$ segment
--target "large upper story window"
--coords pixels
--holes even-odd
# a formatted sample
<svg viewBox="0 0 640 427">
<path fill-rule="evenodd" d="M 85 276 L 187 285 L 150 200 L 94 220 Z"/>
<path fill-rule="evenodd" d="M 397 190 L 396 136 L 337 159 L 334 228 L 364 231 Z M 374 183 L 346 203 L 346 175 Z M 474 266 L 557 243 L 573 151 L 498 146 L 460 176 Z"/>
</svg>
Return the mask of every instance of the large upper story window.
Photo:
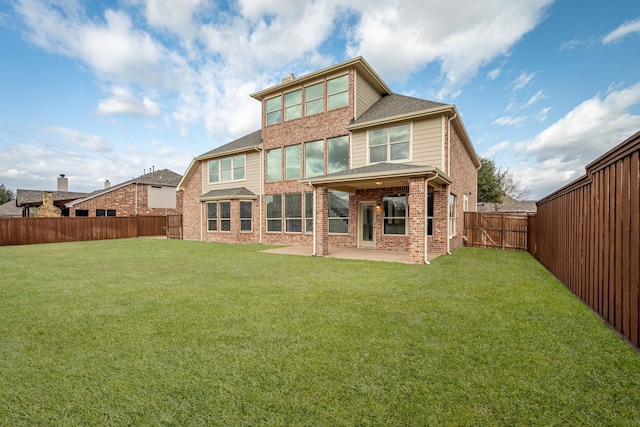
<svg viewBox="0 0 640 427">
<path fill-rule="evenodd" d="M 349 136 L 344 136 L 340 137 L 327 139 L 328 150 L 327 173 L 331 173 L 343 171 L 348 169 L 349 147 Z"/>
<path fill-rule="evenodd" d="M 368 132 L 369 150 L 369 162 L 372 163 L 401 160 L 406 160 L 410 158 L 410 125 L 407 124 L 388 128 L 375 129 Z"/>
<path fill-rule="evenodd" d="M 302 162 L 302 149 L 300 144 L 289 146 L 285 147 L 285 179 L 297 179 L 301 178 Z"/>
<path fill-rule="evenodd" d="M 403 235 L 407 234 L 408 215 L 407 200 L 407 195 L 391 195 L 383 197 L 384 231 L 384 235 Z"/>
<path fill-rule="evenodd" d="M 305 87 L 305 114 L 307 116 L 324 112 L 324 82 L 322 82 L 317 84 Z"/>
<path fill-rule="evenodd" d="M 327 81 L 327 109 L 329 110 L 347 106 L 349 102 L 349 75 L 345 75 Z"/>
<path fill-rule="evenodd" d="M 271 150 L 267 151 L 266 158 L 267 165 L 266 178 L 267 182 L 277 181 L 281 180 L 281 148 Z"/>
<path fill-rule="evenodd" d="M 281 95 L 266 100 L 265 106 L 266 114 L 266 124 L 267 126 L 283 122 L 282 121 L 282 97 Z"/>
<path fill-rule="evenodd" d="M 246 156 L 243 154 L 235 156 L 222 158 L 209 161 L 209 183 L 226 182 L 240 180 L 244 180 L 246 175 Z"/>
<path fill-rule="evenodd" d="M 296 119 L 302 117 L 302 100 L 301 95 L 302 91 L 300 89 L 295 91 L 287 93 L 284 96 L 285 120 L 291 120 Z"/>
<path fill-rule="evenodd" d="M 305 176 L 306 178 L 324 175 L 324 141 L 317 141 L 305 143 Z"/>
</svg>

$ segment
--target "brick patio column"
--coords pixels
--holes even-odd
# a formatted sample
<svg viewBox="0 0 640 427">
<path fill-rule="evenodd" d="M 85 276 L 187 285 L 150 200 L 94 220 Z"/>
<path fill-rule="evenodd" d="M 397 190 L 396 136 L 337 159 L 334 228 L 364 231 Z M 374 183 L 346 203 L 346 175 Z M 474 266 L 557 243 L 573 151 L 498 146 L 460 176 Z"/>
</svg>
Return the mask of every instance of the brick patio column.
<svg viewBox="0 0 640 427">
<path fill-rule="evenodd" d="M 411 177 L 409 181 L 409 199 L 408 203 L 409 207 L 409 262 L 419 264 L 424 264 L 425 248 L 425 235 L 426 231 L 425 226 L 426 222 L 425 201 L 425 177 Z"/>
<path fill-rule="evenodd" d="M 328 191 L 327 187 L 323 185 L 316 186 L 315 223 L 316 253 L 317 256 L 325 256 L 329 254 L 328 235 Z"/>
</svg>

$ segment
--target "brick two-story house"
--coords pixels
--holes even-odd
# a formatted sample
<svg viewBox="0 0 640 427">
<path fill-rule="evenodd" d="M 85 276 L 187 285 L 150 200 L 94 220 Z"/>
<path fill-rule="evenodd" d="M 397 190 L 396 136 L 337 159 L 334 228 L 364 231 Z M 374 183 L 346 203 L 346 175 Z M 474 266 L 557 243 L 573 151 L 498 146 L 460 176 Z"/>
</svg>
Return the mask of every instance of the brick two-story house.
<svg viewBox="0 0 640 427">
<path fill-rule="evenodd" d="M 358 57 L 298 78 L 290 75 L 277 85 L 252 94 L 262 105 L 262 126 L 259 130 L 194 158 L 178 186 L 178 191 L 183 191 L 183 238 L 203 241 L 260 243 L 311 246 L 315 256 L 328 255 L 334 246 L 408 251 L 408 262 L 424 263 L 435 254 L 446 253 L 462 245 L 463 212 L 476 209 L 476 171 L 480 163 L 455 106 L 395 94 L 362 57 Z"/>
</svg>

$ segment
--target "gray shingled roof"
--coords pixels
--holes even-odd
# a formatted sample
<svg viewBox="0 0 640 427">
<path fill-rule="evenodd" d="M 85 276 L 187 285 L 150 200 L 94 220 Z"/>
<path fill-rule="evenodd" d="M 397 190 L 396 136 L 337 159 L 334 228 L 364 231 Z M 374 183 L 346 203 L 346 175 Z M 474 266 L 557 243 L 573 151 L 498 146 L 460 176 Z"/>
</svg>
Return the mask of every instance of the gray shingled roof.
<svg viewBox="0 0 640 427">
<path fill-rule="evenodd" d="M 236 197 L 245 196 L 256 197 L 258 196 L 243 186 L 238 188 L 222 189 L 216 190 L 212 190 L 199 197 L 202 199 L 209 198 Z"/>
<path fill-rule="evenodd" d="M 229 152 L 240 150 L 247 148 L 254 147 L 262 143 L 262 139 L 261 130 L 258 130 L 251 133 L 233 141 L 205 153 L 196 158 L 206 158 L 223 154 Z"/>
<path fill-rule="evenodd" d="M 53 193 L 53 202 L 62 202 L 67 203 L 74 200 L 83 198 L 88 196 L 91 193 L 70 192 L 38 190 L 28 190 L 18 189 L 16 192 L 17 206 L 23 206 L 31 204 L 41 204 L 43 201 L 43 193 L 46 192 Z"/>
<path fill-rule="evenodd" d="M 322 176 L 322 178 L 342 177 L 346 177 L 354 175 L 383 173 L 387 172 L 391 173 L 396 172 L 401 172 L 407 170 L 412 170 L 425 166 L 402 163 L 388 163 L 382 162 L 358 168 L 351 169 Z M 317 179 L 321 177 L 313 177 Z"/>
<path fill-rule="evenodd" d="M 176 187 L 182 178 L 182 176 L 168 169 L 163 169 L 157 171 L 151 172 L 121 183 L 109 187 L 104 189 L 95 191 L 75 200 L 71 201 L 66 207 L 71 207 L 78 203 L 107 193 L 130 184 L 155 185 L 161 186 Z"/>
<path fill-rule="evenodd" d="M 0 206 L 0 218 L 5 217 L 22 217 L 22 208 L 16 206 L 16 200 L 11 200 L 1 205 Z"/>
<path fill-rule="evenodd" d="M 449 105 L 432 101 L 397 94 L 393 93 L 382 97 L 353 122 L 353 124 L 360 124 L 396 116 L 403 115 Z"/>
<path fill-rule="evenodd" d="M 146 174 L 134 179 L 130 182 L 136 183 L 150 185 L 177 186 L 180 181 L 182 176 L 168 169 L 164 169 Z"/>
</svg>

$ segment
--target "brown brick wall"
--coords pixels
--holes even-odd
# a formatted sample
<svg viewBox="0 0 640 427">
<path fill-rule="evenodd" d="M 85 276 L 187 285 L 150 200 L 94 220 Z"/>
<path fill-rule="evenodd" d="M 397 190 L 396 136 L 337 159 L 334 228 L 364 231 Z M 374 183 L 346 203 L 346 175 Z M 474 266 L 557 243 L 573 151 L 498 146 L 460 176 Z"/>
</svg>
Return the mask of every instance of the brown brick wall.
<svg viewBox="0 0 640 427">
<path fill-rule="evenodd" d="M 463 207 L 463 195 L 468 194 L 469 208 L 470 211 L 476 211 L 477 201 L 477 170 L 469 154 L 465 148 L 458 134 L 452 126 L 451 131 L 451 168 L 450 175 L 455 181 L 451 186 L 451 193 L 456 195 L 456 232 L 453 236 L 450 242 L 450 250 L 453 250 L 463 245 L 464 212 Z"/>
<path fill-rule="evenodd" d="M 148 208 L 148 185 L 131 183 L 131 184 L 113 190 L 81 203 L 76 204 L 70 209 L 69 216 L 75 216 L 75 210 L 88 210 L 89 217 L 96 217 L 96 209 L 108 209 L 116 211 L 116 216 L 122 216 L 151 215 L 149 216 L 178 214 L 182 213 L 182 194 L 176 193 L 176 209 L 160 208 Z"/>
<path fill-rule="evenodd" d="M 304 143 L 320 140 L 324 141 L 324 167 L 326 173 L 327 167 L 327 139 L 350 134 L 346 128 L 354 117 L 353 100 L 353 72 L 350 72 L 350 105 L 345 107 L 310 116 L 304 116 L 298 119 L 283 122 L 279 124 L 263 127 L 262 131 L 264 152 L 277 148 L 283 148 L 291 145 L 302 144 L 303 148 L 302 165 L 302 174 L 304 178 Z M 282 195 L 283 205 L 283 220 L 284 218 L 284 195 L 288 193 L 302 193 L 314 190 L 306 184 L 300 184 L 298 179 L 286 180 L 284 176 L 284 150 L 281 151 L 283 172 L 280 182 L 266 182 L 266 155 L 264 156 L 263 175 L 265 195 Z M 312 245 L 314 236 L 310 233 L 285 233 L 283 224 L 283 231 L 276 233 L 266 231 L 266 203 L 263 203 L 263 226 L 265 230 L 262 242 L 270 244 L 281 244 Z M 342 236 L 333 235 L 329 237 L 331 245 L 344 245 Z M 263 109 L 263 124 L 266 123 L 266 116 Z"/>
<path fill-rule="evenodd" d="M 198 199 L 202 194 L 202 162 L 199 162 L 195 170 L 186 184 L 183 192 L 183 238 L 186 240 L 201 240 L 201 230 L 206 226 L 201 223 L 202 218 L 206 218 L 206 212 L 203 211 L 203 205 Z"/>
</svg>

